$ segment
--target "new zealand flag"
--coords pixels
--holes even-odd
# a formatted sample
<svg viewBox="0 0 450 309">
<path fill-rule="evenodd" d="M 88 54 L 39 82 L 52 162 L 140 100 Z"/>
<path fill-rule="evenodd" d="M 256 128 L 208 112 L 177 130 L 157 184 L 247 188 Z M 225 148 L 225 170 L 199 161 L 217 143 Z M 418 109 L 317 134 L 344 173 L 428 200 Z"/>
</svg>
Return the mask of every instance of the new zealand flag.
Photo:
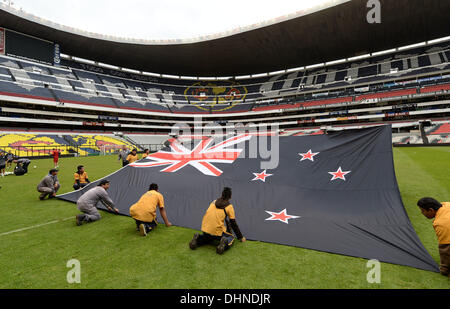
<svg viewBox="0 0 450 309">
<path fill-rule="evenodd" d="M 438 271 L 438 266 L 423 246 L 413 228 L 402 203 L 394 172 L 390 125 L 359 130 L 349 130 L 321 135 L 293 137 L 279 137 L 279 164 L 273 169 L 261 169 L 262 155 L 250 156 L 252 142 L 259 137 L 249 134 L 237 135 L 219 142 L 207 137 L 194 141 L 189 145 L 174 140 L 169 147 L 144 159 L 129 165 L 106 177 L 111 183 L 108 193 L 122 214 L 129 215 L 129 209 L 148 189 L 150 183 L 157 183 L 164 198 L 169 220 L 175 225 L 199 230 L 202 218 L 211 201 L 219 197 L 224 187 L 232 188 L 233 195 L 231 200 L 236 212 L 236 219 L 244 236 L 248 239 L 293 246 L 404 265 L 431 271 Z M 74 202 L 87 190 L 98 183 L 98 181 L 78 191 L 59 196 L 59 198 Z"/>
</svg>

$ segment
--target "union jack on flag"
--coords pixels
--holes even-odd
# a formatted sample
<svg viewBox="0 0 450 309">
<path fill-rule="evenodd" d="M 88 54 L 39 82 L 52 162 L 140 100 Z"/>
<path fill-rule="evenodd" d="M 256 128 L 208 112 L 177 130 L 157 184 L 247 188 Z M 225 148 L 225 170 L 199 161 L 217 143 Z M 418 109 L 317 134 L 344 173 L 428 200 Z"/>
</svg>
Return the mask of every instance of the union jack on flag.
<svg viewBox="0 0 450 309">
<path fill-rule="evenodd" d="M 170 147 L 172 151 L 161 151 L 149 155 L 146 159 L 131 164 L 129 166 L 141 168 L 170 165 L 160 171 L 173 173 L 178 171 L 189 164 L 206 175 L 219 177 L 224 172 L 211 163 L 225 163 L 232 164 L 240 155 L 243 149 L 230 149 L 229 147 L 243 142 L 249 140 L 252 136 L 249 134 L 242 134 L 226 139 L 225 141 L 212 145 L 214 138 L 204 138 L 191 150 L 183 146 L 178 140 L 172 140 Z"/>
</svg>

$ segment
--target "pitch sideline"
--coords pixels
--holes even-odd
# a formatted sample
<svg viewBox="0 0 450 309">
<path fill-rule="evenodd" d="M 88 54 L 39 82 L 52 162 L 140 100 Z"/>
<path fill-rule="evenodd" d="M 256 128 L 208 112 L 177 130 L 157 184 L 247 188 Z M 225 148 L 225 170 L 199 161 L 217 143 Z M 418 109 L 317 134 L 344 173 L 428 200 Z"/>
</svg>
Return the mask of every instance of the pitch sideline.
<svg viewBox="0 0 450 309">
<path fill-rule="evenodd" d="M 48 225 L 60 222 L 68 221 L 69 220 L 74 219 L 74 216 L 71 216 L 71 217 L 63 219 L 51 221 L 46 223 L 35 225 L 32 226 L 19 229 L 10 231 L 8 232 L 0 233 L 0 237 L 28 230 L 37 228 Z"/>
</svg>

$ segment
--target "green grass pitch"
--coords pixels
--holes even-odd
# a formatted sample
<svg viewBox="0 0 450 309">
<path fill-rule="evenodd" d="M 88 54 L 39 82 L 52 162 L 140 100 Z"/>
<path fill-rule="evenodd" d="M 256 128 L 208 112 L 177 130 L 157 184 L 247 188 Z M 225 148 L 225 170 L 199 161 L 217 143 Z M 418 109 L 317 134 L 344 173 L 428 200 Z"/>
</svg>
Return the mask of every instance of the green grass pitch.
<svg viewBox="0 0 450 309">
<path fill-rule="evenodd" d="M 450 288 L 450 279 L 437 274 L 408 267 L 381 263 L 381 284 L 367 284 L 367 260 L 279 245 L 251 241 L 244 243 L 239 242 L 222 256 L 217 255 L 213 247 L 202 247 L 192 252 L 187 245 L 195 231 L 185 228 L 160 226 L 146 238 L 138 236 L 132 219 L 102 212 L 103 220 L 77 228 L 74 218 L 77 213 L 76 205 L 58 200 L 39 201 L 36 185 L 52 166 L 52 159 L 33 161 L 26 176 L 8 176 L 0 180 L 0 288 L 220 288 L 252 289 L 265 288 L 414 288 Z M 396 172 L 403 201 L 415 229 L 423 243 L 434 259 L 439 262 L 436 237 L 431 222 L 422 216 L 416 205 L 416 201 L 423 196 L 431 196 L 443 201 L 450 201 L 450 147 L 432 148 L 395 148 L 394 153 Z M 115 156 L 100 157 L 64 158 L 60 161 L 61 193 L 71 191 L 73 173 L 79 164 L 85 165 L 91 180 L 104 177 L 120 167 Z M 69 259 L 78 259 L 81 264 L 81 284 L 68 284 L 66 278 L 69 269 L 66 265 Z M 43 224 L 52 223 L 10 234 L 4 233 Z M 170 205 L 167 205 L 168 213 L 170 220 Z"/>
</svg>

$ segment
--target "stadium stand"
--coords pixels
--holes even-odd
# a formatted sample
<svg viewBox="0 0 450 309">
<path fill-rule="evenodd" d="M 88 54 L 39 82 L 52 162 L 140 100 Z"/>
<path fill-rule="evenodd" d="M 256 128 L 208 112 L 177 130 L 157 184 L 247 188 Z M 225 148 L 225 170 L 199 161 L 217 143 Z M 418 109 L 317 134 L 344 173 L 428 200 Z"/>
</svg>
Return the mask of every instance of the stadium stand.
<svg viewBox="0 0 450 309">
<path fill-rule="evenodd" d="M 141 146 L 141 148 L 149 148 L 149 149 L 153 146 L 161 146 L 169 137 L 168 135 L 164 134 L 165 135 L 157 134 L 127 134 L 127 138 L 128 138 L 133 141 L 134 144 L 137 145 Z"/>
<path fill-rule="evenodd" d="M 208 103 L 214 105 L 230 98 L 230 92 L 235 92 L 237 102 L 243 103 L 244 97 L 248 100 L 256 100 L 292 91 L 300 93 L 338 87 L 354 87 L 358 85 L 423 74 L 436 73 L 449 69 L 447 54 L 450 44 L 438 44 L 410 51 L 407 55 L 395 54 L 388 57 L 376 57 L 368 60 L 337 65 L 319 69 L 302 71 L 269 77 L 230 82 L 221 81 L 207 82 L 190 82 L 186 80 L 170 80 L 161 78 L 144 81 L 145 77 L 110 69 L 68 61 L 63 62 L 66 70 L 49 68 L 42 65 L 0 57 L 0 66 L 3 78 L 12 79 L 16 83 L 26 83 L 41 86 L 47 85 L 53 88 L 61 88 L 78 94 L 82 93 L 97 94 L 84 99 L 73 95 L 71 101 L 84 103 L 88 98 L 93 104 L 108 105 L 115 105 L 107 100 L 105 102 L 97 97 L 107 96 L 126 100 L 121 107 L 141 108 L 147 104 L 163 103 L 175 103 L 186 104 L 198 102 Z M 62 100 L 67 100 L 67 93 L 57 93 L 56 96 Z M 154 110 L 153 107 L 144 109 Z M 195 111 L 201 113 L 200 109 Z"/>
<path fill-rule="evenodd" d="M 195 118 L 201 116 L 201 122 L 214 123 L 225 128 L 241 122 L 256 129 L 269 123 L 285 130 L 283 134 L 299 135 L 325 131 L 323 127 L 363 126 L 390 123 L 396 127 L 400 121 L 407 127 L 394 135 L 394 143 L 409 143 L 422 142 L 421 137 L 413 132 L 421 120 L 431 120 L 435 128 L 438 124 L 444 128 L 449 116 L 450 72 L 450 42 L 442 42 L 407 50 L 391 52 L 380 56 L 369 56 L 359 60 L 347 60 L 339 64 L 322 65 L 316 68 L 288 70 L 274 74 L 258 74 L 254 76 L 209 79 L 153 76 L 127 72 L 118 68 L 108 68 L 95 63 L 88 64 L 69 58 L 63 59 L 60 66 L 53 66 L 0 54 L 0 123 L 8 129 L 0 131 L 6 134 L 10 128 L 67 130 L 82 137 L 81 131 L 88 130 L 93 134 L 114 138 L 113 132 L 122 131 L 125 144 L 131 146 L 160 145 L 176 123 L 194 124 Z M 65 154 L 75 147 L 81 156 L 99 152 L 102 145 L 101 138 L 87 139 L 92 147 L 83 147 L 69 134 L 62 134 L 63 140 L 51 137 L 46 140 L 39 134 L 26 140 L 32 141 L 28 146 L 48 147 L 45 142 L 66 147 Z M 430 143 L 448 143 L 448 133 L 436 128 L 437 134 L 428 133 Z M 116 141 L 110 140 L 111 145 L 123 145 Z M 159 136 L 145 136 L 150 132 Z"/>
<path fill-rule="evenodd" d="M 423 140 L 420 134 L 421 133 L 417 133 L 411 132 L 412 133 L 397 134 L 393 133 L 393 144 L 395 145 L 416 144 L 423 144 Z M 427 135 L 430 144 L 446 144 L 450 143 L 450 135 Z"/>
<path fill-rule="evenodd" d="M 450 123 L 442 123 L 432 127 L 427 133 L 430 135 L 450 135 Z"/>
<path fill-rule="evenodd" d="M 450 90 L 450 84 L 444 84 L 440 85 L 424 87 L 420 89 L 420 93 L 428 93 L 432 92 L 445 91 Z"/>
<path fill-rule="evenodd" d="M 115 153 L 118 149 L 125 145 L 129 148 L 135 147 L 135 145 L 115 136 L 103 135 L 69 134 L 62 133 L 57 135 L 53 134 L 47 134 L 37 133 L 33 134 L 8 132 L 10 133 L 0 133 L 0 150 L 11 153 L 18 157 L 31 157 L 48 156 L 54 147 L 60 151 L 62 155 L 73 155 L 75 154 L 83 156 L 104 153 Z"/>
</svg>

